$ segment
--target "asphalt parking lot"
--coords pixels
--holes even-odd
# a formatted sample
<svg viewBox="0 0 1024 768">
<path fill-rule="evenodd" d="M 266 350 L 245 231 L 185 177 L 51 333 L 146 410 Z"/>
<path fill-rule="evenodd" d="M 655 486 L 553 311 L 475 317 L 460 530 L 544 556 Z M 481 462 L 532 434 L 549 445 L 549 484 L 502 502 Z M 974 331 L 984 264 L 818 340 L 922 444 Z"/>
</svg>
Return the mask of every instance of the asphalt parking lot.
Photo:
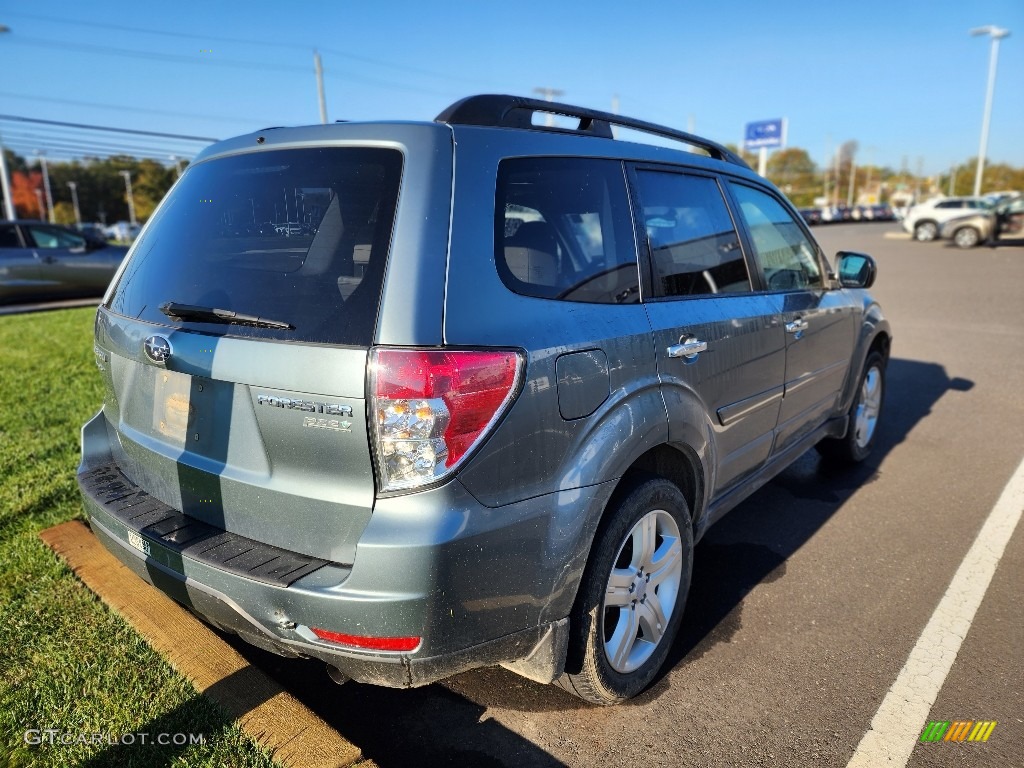
<svg viewBox="0 0 1024 768">
<path fill-rule="evenodd" d="M 319 663 L 286 661 L 236 642 L 232 643 L 380 765 L 551 766 L 660 765 L 847 766 L 985 522 L 1024 457 L 1024 248 L 1018 244 L 962 251 L 942 243 L 915 243 L 898 236 L 898 224 L 839 224 L 814 230 L 827 252 L 858 250 L 874 254 L 880 267 L 875 292 L 892 323 L 894 335 L 880 444 L 867 464 L 852 471 L 827 472 L 812 451 L 709 531 L 697 548 L 692 588 L 680 637 L 664 674 L 648 692 L 626 705 L 605 709 L 588 706 L 551 686 L 536 685 L 501 669 L 477 670 L 426 688 L 406 691 L 330 683 Z M 998 722 L 987 742 L 918 741 L 926 722 L 895 718 L 890 736 L 910 751 L 909 766 L 1021 766 L 1024 753 L 1024 626 L 1019 598 L 1024 589 L 1024 525 L 1013 534 L 978 609 L 947 677 L 932 671 L 937 693 L 926 720 Z"/>
</svg>

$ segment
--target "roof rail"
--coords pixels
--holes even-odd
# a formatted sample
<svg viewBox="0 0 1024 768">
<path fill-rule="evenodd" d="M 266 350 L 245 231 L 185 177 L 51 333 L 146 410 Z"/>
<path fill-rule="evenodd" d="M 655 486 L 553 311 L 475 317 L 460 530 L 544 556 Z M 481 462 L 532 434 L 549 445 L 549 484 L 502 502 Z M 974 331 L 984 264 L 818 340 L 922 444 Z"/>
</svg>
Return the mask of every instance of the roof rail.
<svg viewBox="0 0 1024 768">
<path fill-rule="evenodd" d="M 504 127 L 563 132 L 567 130 L 532 124 L 534 112 L 554 114 L 580 119 L 578 127 L 567 131 L 583 133 L 604 138 L 614 138 L 610 126 L 615 125 L 678 141 L 704 150 L 717 159 L 746 167 L 750 167 L 741 157 L 720 144 L 686 132 L 620 115 L 551 101 L 507 95 L 485 94 L 466 97 L 450 105 L 435 118 L 435 122 L 466 125 Z"/>
</svg>

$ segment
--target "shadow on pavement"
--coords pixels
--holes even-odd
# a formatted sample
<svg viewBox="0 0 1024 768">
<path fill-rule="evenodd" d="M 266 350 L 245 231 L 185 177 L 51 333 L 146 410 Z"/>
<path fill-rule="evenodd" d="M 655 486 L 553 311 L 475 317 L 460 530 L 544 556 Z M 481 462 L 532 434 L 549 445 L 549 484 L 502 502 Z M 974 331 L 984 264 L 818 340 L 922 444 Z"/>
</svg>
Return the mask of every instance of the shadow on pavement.
<svg viewBox="0 0 1024 768">
<path fill-rule="evenodd" d="M 759 584 L 785 577 L 787 560 L 861 487 L 879 478 L 878 466 L 947 393 L 969 391 L 974 382 L 959 378 L 950 379 L 941 365 L 894 358 L 889 362 L 882 431 L 872 457 L 862 465 L 842 470 L 829 468 L 813 449 L 714 526 L 696 548 L 693 580 L 682 630 L 659 680 L 627 707 L 646 705 L 669 690 L 665 675 L 675 667 L 696 661 L 715 644 L 728 641 L 742 624 L 742 599 Z M 553 686 L 537 685 L 499 668 L 476 670 L 421 689 L 399 691 L 349 683 L 339 688 L 329 681 L 319 663 L 281 659 L 232 639 L 232 645 L 316 712 L 382 768 L 408 765 L 539 766 L 561 765 L 557 760 L 525 738 L 486 716 L 488 707 L 506 710 L 568 712 L 589 706 Z M 551 723 L 551 728 L 567 727 L 564 721 Z"/>
</svg>

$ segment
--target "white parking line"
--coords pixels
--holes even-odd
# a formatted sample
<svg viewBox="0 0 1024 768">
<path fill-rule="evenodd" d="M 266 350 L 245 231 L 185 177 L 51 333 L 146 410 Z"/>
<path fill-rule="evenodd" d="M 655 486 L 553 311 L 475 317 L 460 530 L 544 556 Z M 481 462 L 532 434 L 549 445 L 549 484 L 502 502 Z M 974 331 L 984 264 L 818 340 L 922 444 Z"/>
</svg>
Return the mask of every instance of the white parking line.
<svg viewBox="0 0 1024 768">
<path fill-rule="evenodd" d="M 868 729 L 846 768 L 876 768 L 880 766 L 906 766 L 933 705 L 949 672 L 994 574 L 999 561 L 1024 511 L 1024 461 L 1022 461 L 1004 489 L 911 652 L 899 675 L 882 702 Z"/>
</svg>

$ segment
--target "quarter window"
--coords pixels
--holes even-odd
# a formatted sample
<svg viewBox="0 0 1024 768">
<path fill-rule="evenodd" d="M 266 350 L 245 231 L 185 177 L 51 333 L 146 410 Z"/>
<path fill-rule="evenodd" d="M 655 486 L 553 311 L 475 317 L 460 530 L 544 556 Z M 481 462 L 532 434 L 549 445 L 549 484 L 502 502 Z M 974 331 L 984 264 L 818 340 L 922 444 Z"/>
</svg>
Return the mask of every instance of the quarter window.
<svg viewBox="0 0 1024 768">
<path fill-rule="evenodd" d="M 732 183 L 731 187 L 739 203 L 741 214 L 750 233 L 755 256 L 763 269 L 769 291 L 823 288 L 822 274 L 817 256 L 817 249 L 805 234 L 803 230 L 781 203 L 768 194 L 748 186 Z"/>
<path fill-rule="evenodd" d="M 638 268 L 622 165 L 616 161 L 572 158 L 519 158 L 502 161 L 498 171 L 495 230 L 495 259 L 502 281 L 512 290 L 525 296 L 589 303 L 636 303 L 640 300 Z"/>
<path fill-rule="evenodd" d="M 642 216 L 654 270 L 654 295 L 664 297 L 750 292 L 751 284 L 737 234 L 717 182 L 714 178 L 659 171 L 638 171 L 637 178 Z"/>
</svg>

